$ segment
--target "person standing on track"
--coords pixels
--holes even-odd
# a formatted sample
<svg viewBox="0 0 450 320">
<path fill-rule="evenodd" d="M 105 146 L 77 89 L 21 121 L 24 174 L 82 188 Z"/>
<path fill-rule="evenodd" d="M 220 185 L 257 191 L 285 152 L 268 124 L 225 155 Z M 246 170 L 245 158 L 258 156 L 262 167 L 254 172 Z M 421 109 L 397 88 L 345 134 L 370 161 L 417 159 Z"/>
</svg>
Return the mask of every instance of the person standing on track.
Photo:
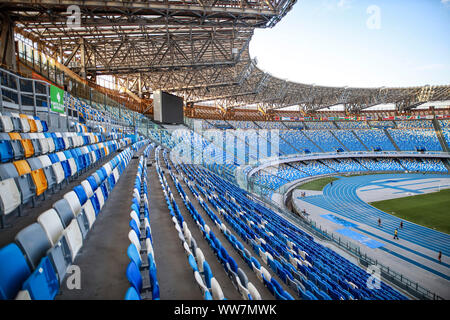
<svg viewBox="0 0 450 320">
<path fill-rule="evenodd" d="M 394 239 L 395 239 L 399 240 L 398 235 L 398 229 L 396 228 L 394 232 Z"/>
<path fill-rule="evenodd" d="M 379 218 L 378 221 L 378 226 L 381 227 L 381 218 Z"/>
<path fill-rule="evenodd" d="M 401 221 L 400 224 L 400 229 L 403 229 L 403 221 Z"/>
<path fill-rule="evenodd" d="M 442 257 L 442 253 L 440 250 L 438 256 L 439 263 L 443 262 L 441 261 Z"/>
</svg>

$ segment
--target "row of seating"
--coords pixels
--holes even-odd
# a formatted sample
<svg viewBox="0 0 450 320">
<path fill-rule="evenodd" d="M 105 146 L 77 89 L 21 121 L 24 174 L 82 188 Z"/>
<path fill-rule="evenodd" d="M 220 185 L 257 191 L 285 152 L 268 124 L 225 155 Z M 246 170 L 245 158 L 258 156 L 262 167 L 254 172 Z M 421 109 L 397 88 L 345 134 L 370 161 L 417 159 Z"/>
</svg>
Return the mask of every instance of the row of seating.
<svg viewBox="0 0 450 320">
<path fill-rule="evenodd" d="M 236 262 L 228 253 L 217 238 L 214 233 L 206 223 L 193 205 L 174 174 L 167 158 L 166 149 L 163 154 L 164 161 L 169 169 L 169 173 L 186 207 L 202 233 L 204 238 L 210 246 L 219 261 L 241 295 L 244 300 L 253 300 L 253 297 L 260 300 L 260 294 L 250 282 L 250 291 L 248 279 L 244 271 L 240 268 Z M 202 266 L 204 259 L 202 251 L 198 248 L 196 248 L 196 244 L 192 237 L 191 241 L 191 234 L 184 222 L 183 228 L 186 237 L 187 233 L 188 244 L 193 243 L 193 250 L 196 254 L 196 258 L 198 262 L 200 272 L 206 272 Z M 207 275 L 205 281 L 205 282 L 208 289 L 213 291 L 213 297 L 218 296 L 214 292 L 217 288 L 210 287 L 211 280 Z M 219 228 L 224 226 L 218 225 Z M 194 195 L 199 196 L 195 192 Z"/>
<path fill-rule="evenodd" d="M 272 278 L 266 269 L 260 266 L 260 264 L 242 244 L 229 230 L 219 217 L 210 209 L 207 203 L 203 200 L 202 196 L 208 199 L 208 200 L 222 217 L 224 212 L 215 201 L 212 195 L 208 194 L 201 186 L 190 184 L 188 180 L 193 181 L 190 171 L 183 166 L 180 166 L 180 171 L 175 165 L 175 170 L 180 174 L 187 185 L 211 220 L 212 220 L 221 231 L 227 240 L 248 265 L 256 274 L 260 280 L 264 283 L 263 278 L 267 279 L 278 288 L 276 292 L 272 290 L 271 292 L 276 298 L 284 300 L 283 298 L 291 300 L 292 298 L 284 289 L 280 290 L 279 282 L 275 284 L 276 280 Z M 237 272 L 232 271 L 240 293 L 243 299 L 248 300 L 261 300 L 261 296 L 255 287 L 248 279 L 244 272 L 239 268 L 237 268 Z M 207 225 L 205 224 L 206 235 L 211 239 L 216 239 L 214 234 Z"/>
<path fill-rule="evenodd" d="M 270 275 L 266 268 L 260 265 L 258 261 L 251 254 L 240 242 L 237 238 L 233 236 L 218 216 L 214 214 L 208 206 L 198 194 L 191 183 L 188 183 L 188 180 L 185 176 L 186 182 L 191 190 L 199 201 L 201 205 L 213 221 L 220 229 L 227 239 L 238 252 L 248 265 L 256 274 L 258 278 L 268 289 L 275 298 L 279 300 L 295 300 L 287 291 L 286 292 L 277 280 Z M 200 186 L 196 184 L 196 187 L 202 195 L 206 197 L 208 200 L 225 220 L 239 235 L 243 234 L 237 226 L 229 219 L 227 214 L 216 200 L 215 196 L 208 193 Z M 238 273 L 239 277 L 237 277 L 238 287 L 245 300 L 245 294 L 251 293 L 251 297 L 256 297 L 260 299 L 260 296 L 252 284 L 248 282 L 247 278 L 240 268 L 237 273 Z M 177 171 L 184 176 L 183 171 L 189 178 L 189 180 L 193 181 L 192 171 L 180 165 L 181 170 Z M 288 284 L 285 280 L 286 276 L 280 272 L 274 271 L 278 275 Z M 262 260 L 269 266 L 267 258 Z"/>
<path fill-rule="evenodd" d="M 53 192 L 58 186 L 62 187 L 63 183 L 67 183 L 83 172 L 94 166 L 97 162 L 122 147 L 128 145 L 132 140 L 128 138 L 110 141 L 50 154 L 0 165 L 0 209 L 1 227 L 4 228 L 4 218 L 18 209 L 20 215 L 22 208 L 31 201 L 34 207 L 36 201 L 41 195 L 45 200 L 45 193 L 48 189 Z"/>
<path fill-rule="evenodd" d="M 199 287 L 205 300 L 221 300 L 225 299 L 222 291 L 220 285 L 214 277 L 208 263 L 200 249 L 198 248 L 195 240 L 187 226 L 175 200 L 168 184 L 166 178 L 161 169 L 159 161 L 159 156 L 161 148 L 157 147 L 155 151 L 156 163 L 156 169 L 160 182 L 173 223 L 188 260 L 189 265 L 192 270 L 194 279 L 196 283 Z"/>
<path fill-rule="evenodd" d="M 218 206 L 222 214 L 243 240 L 251 244 L 253 251 L 261 257 L 263 261 L 267 260 L 267 265 L 279 275 L 287 284 L 293 280 L 297 280 L 296 287 L 299 297 L 305 299 L 407 299 L 382 281 L 379 290 L 366 290 L 366 282 L 370 275 L 360 268 L 330 249 L 315 242 L 313 238 L 265 206 L 250 199 L 245 191 L 204 169 L 190 165 L 179 165 L 190 170 L 192 183 L 203 188 L 214 200 L 214 205 Z"/>
<path fill-rule="evenodd" d="M 69 268 L 72 264 L 83 245 L 84 240 L 88 232 L 92 227 L 105 202 L 131 159 L 133 153 L 132 148 L 129 147 L 117 155 L 93 174 L 70 191 L 61 199 L 54 203 L 52 208 L 41 214 L 35 222 L 20 231 L 16 236 L 14 242 L 0 249 L 0 299 L 19 299 L 50 300 L 55 298 Z"/>
<path fill-rule="evenodd" d="M 49 153 L 67 150 L 72 148 L 84 146 L 95 143 L 107 141 L 113 139 L 117 139 L 123 136 L 122 134 L 112 133 L 108 135 L 94 134 L 95 133 L 78 134 L 73 132 L 41 133 L 21 133 L 12 132 L 10 133 L 0 133 L 0 162 L 4 163 L 33 156 L 37 156 Z"/>
<path fill-rule="evenodd" d="M 0 114 L 0 132 L 20 132 L 25 133 L 32 132 L 30 133 L 43 132 L 48 132 L 48 127 L 46 121 L 42 120 L 38 117 L 24 114 L 10 113 L 5 112 Z"/>
<path fill-rule="evenodd" d="M 153 145 L 148 145 L 140 159 L 134 185 L 132 202 L 130 216 L 130 230 L 128 236 L 130 244 L 127 250 L 127 254 L 130 259 L 126 272 L 127 278 L 131 286 L 127 291 L 125 295 L 125 300 L 136 300 L 147 299 L 160 300 L 159 285 L 157 278 L 157 271 L 153 248 L 153 242 L 150 223 L 148 199 L 147 172 L 147 156 L 149 151 L 153 149 Z M 141 255 L 144 255 L 144 260 Z"/>
</svg>

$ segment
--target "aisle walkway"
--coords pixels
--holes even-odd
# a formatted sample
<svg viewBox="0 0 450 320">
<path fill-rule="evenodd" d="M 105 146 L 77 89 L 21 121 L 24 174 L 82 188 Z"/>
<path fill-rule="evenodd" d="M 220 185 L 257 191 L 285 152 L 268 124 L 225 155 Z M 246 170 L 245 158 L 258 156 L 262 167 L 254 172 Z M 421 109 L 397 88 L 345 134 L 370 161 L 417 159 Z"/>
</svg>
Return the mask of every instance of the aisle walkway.
<svg viewBox="0 0 450 320">
<path fill-rule="evenodd" d="M 86 299 L 123 300 L 129 284 L 125 274 L 129 259 L 126 252 L 130 242 L 128 238 L 130 215 L 129 217 L 133 186 L 139 160 L 133 157 L 106 201 L 94 224 L 92 229 L 88 234 L 79 253 L 73 263 L 81 268 L 81 290 L 70 290 L 66 287 L 67 275 L 61 286 L 61 294 L 55 298 L 59 300 Z M 143 148 L 137 152 L 138 157 L 142 153 Z"/>
</svg>

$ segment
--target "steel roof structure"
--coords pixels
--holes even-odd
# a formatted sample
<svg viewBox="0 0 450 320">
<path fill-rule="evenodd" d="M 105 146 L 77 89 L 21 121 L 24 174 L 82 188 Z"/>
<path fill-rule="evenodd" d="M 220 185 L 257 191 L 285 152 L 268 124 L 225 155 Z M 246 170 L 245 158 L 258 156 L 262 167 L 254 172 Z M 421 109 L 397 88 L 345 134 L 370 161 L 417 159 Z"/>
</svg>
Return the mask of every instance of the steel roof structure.
<svg viewBox="0 0 450 320">
<path fill-rule="evenodd" d="M 184 97 L 185 101 L 191 103 L 214 101 L 216 106 L 226 109 L 251 106 L 266 111 L 299 104 L 307 112 L 342 104 L 348 111 L 355 112 L 380 104 L 394 103 L 399 110 L 408 110 L 429 101 L 450 100 L 450 85 L 395 88 L 373 88 L 329 87 L 291 82 L 277 78 L 259 69 L 249 54 L 249 44 L 255 28 L 269 28 L 275 26 L 291 9 L 297 0 L 144 0 L 140 1 L 122 0 L 9 0 L 0 2 L 0 11 L 7 14 L 15 24 L 15 30 L 39 43 L 41 49 L 54 57 L 59 57 L 65 65 L 86 79 L 94 81 L 97 75 L 115 75 L 120 85 L 141 97 L 149 98 L 154 90 L 161 89 Z M 75 19 L 79 11 L 80 20 Z"/>
</svg>

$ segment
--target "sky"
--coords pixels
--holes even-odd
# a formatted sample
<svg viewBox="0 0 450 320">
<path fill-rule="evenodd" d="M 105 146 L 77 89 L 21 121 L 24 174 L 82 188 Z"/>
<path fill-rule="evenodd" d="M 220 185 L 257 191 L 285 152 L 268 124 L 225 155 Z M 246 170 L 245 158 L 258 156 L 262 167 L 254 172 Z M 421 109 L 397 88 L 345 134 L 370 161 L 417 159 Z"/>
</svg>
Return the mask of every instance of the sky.
<svg viewBox="0 0 450 320">
<path fill-rule="evenodd" d="M 275 27 L 268 29 L 256 29 L 250 45 L 250 56 L 257 59 L 258 67 L 278 78 L 303 83 L 330 86 L 377 87 L 387 86 L 394 87 L 450 84 L 450 0 L 298 0 L 293 8 Z"/>
</svg>

